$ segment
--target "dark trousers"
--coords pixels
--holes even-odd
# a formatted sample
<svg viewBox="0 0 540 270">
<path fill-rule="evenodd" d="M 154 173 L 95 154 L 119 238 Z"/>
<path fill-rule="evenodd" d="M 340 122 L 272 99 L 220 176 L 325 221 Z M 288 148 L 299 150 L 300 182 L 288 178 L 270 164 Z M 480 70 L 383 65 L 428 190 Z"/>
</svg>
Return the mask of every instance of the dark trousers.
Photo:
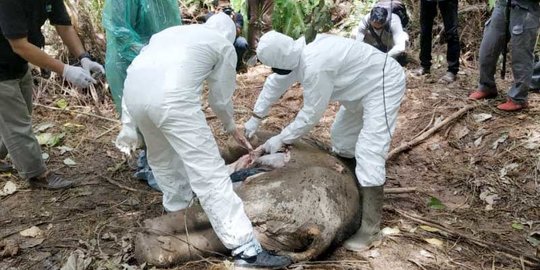
<svg viewBox="0 0 540 270">
<path fill-rule="evenodd" d="M 497 95 L 495 76 L 497 66 L 497 62 L 506 42 L 505 36 L 506 30 L 510 31 L 510 41 L 512 50 L 510 52 L 512 63 L 512 72 L 514 79 L 513 83 L 507 94 L 512 101 L 522 104 L 526 102 L 528 98 L 528 92 L 531 82 L 531 78 L 533 74 L 534 60 L 534 49 L 538 30 L 540 26 L 540 17 L 534 13 L 517 5 L 511 8 L 510 15 L 509 29 L 507 29 L 505 24 L 506 12 L 506 7 L 502 1 L 494 9 L 490 19 L 486 23 L 484 33 L 479 52 L 479 65 L 480 69 L 479 90 Z"/>
<path fill-rule="evenodd" d="M 249 48 L 247 40 L 244 37 L 240 36 L 235 39 L 234 44 L 235 49 L 237 56 L 237 64 L 236 69 L 237 71 L 243 66 L 244 56 L 246 52 L 247 52 Z"/>
<path fill-rule="evenodd" d="M 421 32 L 420 35 L 420 56 L 421 66 L 430 70 L 432 57 L 431 55 L 432 47 L 432 35 L 433 23 L 438 11 L 440 11 L 443 20 L 447 45 L 447 55 L 448 71 L 456 74 L 459 69 L 459 65 L 460 47 L 458 31 L 458 0 L 432 1 L 421 0 L 420 17 Z"/>
<path fill-rule="evenodd" d="M 0 81 L 0 159 L 4 159 L 9 152 L 14 165 L 22 177 L 27 179 L 39 176 L 47 170 L 42 159 L 42 154 L 40 146 L 32 130 L 32 121 L 31 117 L 32 111 L 32 91 L 33 83 L 30 70 L 20 79 L 6 80 Z"/>
</svg>

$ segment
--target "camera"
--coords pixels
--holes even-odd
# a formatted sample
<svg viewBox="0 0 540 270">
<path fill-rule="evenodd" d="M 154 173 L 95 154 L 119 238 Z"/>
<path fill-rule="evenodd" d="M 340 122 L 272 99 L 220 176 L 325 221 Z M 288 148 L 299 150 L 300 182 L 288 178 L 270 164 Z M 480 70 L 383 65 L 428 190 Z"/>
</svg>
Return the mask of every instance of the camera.
<svg viewBox="0 0 540 270">
<path fill-rule="evenodd" d="M 233 10 L 231 7 L 226 7 L 221 10 L 226 14 L 230 16 L 231 14 L 232 16 Z"/>
</svg>

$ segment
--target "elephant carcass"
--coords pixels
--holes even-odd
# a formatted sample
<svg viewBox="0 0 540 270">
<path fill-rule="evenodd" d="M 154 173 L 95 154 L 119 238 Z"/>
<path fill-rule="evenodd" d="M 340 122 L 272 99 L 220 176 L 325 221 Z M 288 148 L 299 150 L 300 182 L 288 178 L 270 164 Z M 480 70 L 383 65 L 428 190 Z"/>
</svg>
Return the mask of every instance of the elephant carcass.
<svg viewBox="0 0 540 270">
<path fill-rule="evenodd" d="M 256 236 L 264 248 L 289 256 L 295 261 L 302 261 L 315 258 L 332 245 L 338 244 L 358 229 L 361 212 L 357 183 L 352 173 L 336 158 L 315 145 L 311 140 L 300 140 L 290 148 L 290 159 L 284 167 L 252 176 L 235 189 L 237 193 L 244 203 L 245 210 L 254 227 Z M 135 243 L 135 255 L 139 262 L 145 262 L 158 266 L 168 266 L 217 254 L 229 254 L 228 250 L 223 246 L 215 234 L 203 210 L 197 203 L 187 209 L 145 221 L 143 232 L 138 233 Z"/>
</svg>

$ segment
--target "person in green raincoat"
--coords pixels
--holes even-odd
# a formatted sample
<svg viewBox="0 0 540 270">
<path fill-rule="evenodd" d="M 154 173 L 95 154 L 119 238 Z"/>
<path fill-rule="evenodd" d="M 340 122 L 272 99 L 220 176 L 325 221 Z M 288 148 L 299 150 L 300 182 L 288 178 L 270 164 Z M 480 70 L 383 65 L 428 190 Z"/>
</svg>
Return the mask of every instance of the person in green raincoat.
<svg viewBox="0 0 540 270">
<path fill-rule="evenodd" d="M 181 18 L 177 0 L 107 0 L 104 7 L 102 19 L 107 41 L 105 67 L 107 80 L 109 84 L 114 103 L 118 112 L 121 112 L 121 103 L 124 81 L 126 77 L 126 70 L 133 60 L 139 53 L 142 48 L 148 43 L 152 35 L 171 26 L 182 25 Z"/>
<path fill-rule="evenodd" d="M 102 17 L 103 26 L 106 32 L 107 45 L 106 49 L 105 70 L 106 76 L 117 112 L 121 113 L 121 108 L 124 84 L 126 77 L 128 67 L 144 46 L 148 44 L 152 35 L 170 27 L 182 24 L 179 6 L 177 0 L 107 0 L 104 7 Z M 135 177 L 141 180 L 147 181 L 150 186 L 159 190 L 151 169 L 148 164 L 145 150 L 140 152 L 137 164 L 138 168 Z"/>
</svg>

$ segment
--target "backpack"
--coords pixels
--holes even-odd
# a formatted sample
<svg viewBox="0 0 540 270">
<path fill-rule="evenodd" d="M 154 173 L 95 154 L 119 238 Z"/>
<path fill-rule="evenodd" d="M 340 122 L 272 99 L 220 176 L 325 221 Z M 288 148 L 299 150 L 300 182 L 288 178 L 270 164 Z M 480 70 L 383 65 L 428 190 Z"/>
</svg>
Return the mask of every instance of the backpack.
<svg viewBox="0 0 540 270">
<path fill-rule="evenodd" d="M 403 29 L 406 29 L 410 20 L 407 11 L 405 4 L 403 2 L 396 0 L 380 0 L 374 5 L 376 6 L 385 8 L 389 10 L 390 10 L 391 7 L 391 13 L 396 14 L 400 19 Z M 391 18 L 391 16 L 388 17 Z"/>
</svg>

